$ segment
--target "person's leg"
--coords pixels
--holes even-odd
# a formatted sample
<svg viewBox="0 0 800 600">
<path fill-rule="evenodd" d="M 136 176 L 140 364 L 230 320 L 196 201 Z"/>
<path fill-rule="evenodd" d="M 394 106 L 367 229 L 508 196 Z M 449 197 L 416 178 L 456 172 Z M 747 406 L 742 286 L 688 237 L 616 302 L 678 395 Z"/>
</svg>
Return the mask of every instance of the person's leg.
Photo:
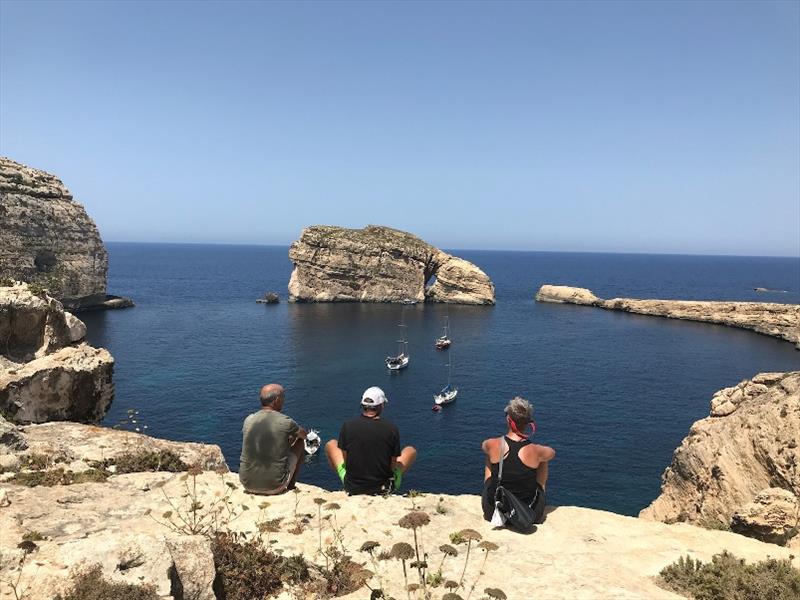
<svg viewBox="0 0 800 600">
<path fill-rule="evenodd" d="M 290 477 L 287 485 L 287 489 L 293 489 L 295 486 L 297 478 L 298 477 L 305 453 L 305 447 L 304 440 L 298 439 L 291 447 L 290 464 L 289 462 L 290 470 Z"/>
<path fill-rule="evenodd" d="M 400 455 L 396 460 L 396 467 L 400 469 L 401 473 L 406 473 L 414 463 L 417 456 L 417 452 L 415 448 L 411 446 L 403 448 Z"/>
</svg>

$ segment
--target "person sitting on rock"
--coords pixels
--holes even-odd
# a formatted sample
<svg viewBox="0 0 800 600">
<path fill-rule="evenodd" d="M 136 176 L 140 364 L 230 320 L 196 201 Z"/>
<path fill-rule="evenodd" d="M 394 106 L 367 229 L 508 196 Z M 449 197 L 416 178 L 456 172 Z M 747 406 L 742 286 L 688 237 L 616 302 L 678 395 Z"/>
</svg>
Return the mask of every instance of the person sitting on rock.
<svg viewBox="0 0 800 600">
<path fill-rule="evenodd" d="M 555 456 L 555 452 L 552 448 L 532 443 L 529 438 L 535 431 L 532 404 L 519 396 L 510 401 L 505 409 L 508 430 L 503 437 L 485 439 L 482 444 L 482 449 L 486 456 L 482 500 L 483 515 L 486 520 L 491 522 L 495 508 L 495 500 L 501 451 L 504 453 L 502 478 L 502 486 L 526 504 L 531 505 L 538 518 L 536 522 L 541 522 L 544 514 L 545 502 L 545 491 L 548 474 L 548 464 Z"/>
<path fill-rule="evenodd" d="M 383 391 L 377 387 L 370 387 L 363 393 L 361 401 L 361 415 L 344 423 L 341 428 L 338 440 L 330 440 L 324 447 L 331 467 L 339 476 L 348 495 L 366 494 L 371 495 L 390 493 L 400 488 L 403 474 L 414 464 L 417 453 L 413 447 L 407 446 L 401 450 L 398 428 L 391 422 L 380 417 L 385 405 L 388 401 Z"/>
<path fill-rule="evenodd" d="M 304 442 L 307 432 L 289 417 L 281 413 L 285 400 L 285 390 L 280 384 L 267 384 L 260 390 L 260 398 L 262 409 L 248 416 L 244 421 L 239 477 L 244 489 L 250 493 L 271 495 L 278 494 L 294 488 L 304 453 Z"/>
</svg>

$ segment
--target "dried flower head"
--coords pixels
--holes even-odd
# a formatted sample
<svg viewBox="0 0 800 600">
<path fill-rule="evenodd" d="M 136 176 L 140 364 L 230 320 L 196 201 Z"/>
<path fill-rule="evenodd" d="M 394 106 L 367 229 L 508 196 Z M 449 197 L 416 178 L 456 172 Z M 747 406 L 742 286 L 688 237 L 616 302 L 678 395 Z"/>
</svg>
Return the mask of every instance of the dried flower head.
<svg viewBox="0 0 800 600">
<path fill-rule="evenodd" d="M 458 556 L 458 552 L 456 548 L 448 544 L 444 544 L 439 546 L 439 550 L 444 554 L 448 556 L 452 556 L 454 557 Z"/>
<path fill-rule="evenodd" d="M 411 563 L 410 562 L 410 567 L 416 569 L 426 569 L 428 566 L 426 561 L 415 561 Z"/>
<path fill-rule="evenodd" d="M 202 474 L 203 470 L 201 466 L 197 464 L 195 464 L 190 467 L 186 473 L 190 476 L 195 477 Z"/>
<path fill-rule="evenodd" d="M 316 504 L 320 506 L 326 503 L 326 500 L 322 498 L 314 498 L 313 501 Z"/>
<path fill-rule="evenodd" d="M 403 560 L 408 560 L 415 557 L 414 548 L 409 544 L 404 542 L 400 542 L 393 545 L 390 553 L 393 558 Z"/>
<path fill-rule="evenodd" d="M 459 583 L 455 581 L 451 580 L 447 580 L 444 584 L 445 589 L 455 589 L 459 587 Z"/>
<path fill-rule="evenodd" d="M 488 552 L 495 551 L 499 549 L 498 545 L 490 541 L 484 540 L 478 544 L 478 547 L 487 551 Z"/>
<path fill-rule="evenodd" d="M 463 529 L 457 533 L 458 537 L 465 541 L 471 540 L 476 541 L 481 540 L 482 538 L 481 534 L 476 531 L 472 529 Z"/>
<path fill-rule="evenodd" d="M 420 590 L 420 585 L 415 583 L 408 584 L 407 591 L 412 592 L 416 592 L 419 588 Z"/>
<path fill-rule="evenodd" d="M 38 548 L 37 544 L 30 540 L 24 540 L 17 545 L 17 548 L 21 549 L 26 554 L 30 554 Z"/>
<path fill-rule="evenodd" d="M 507 600 L 507 596 L 501 589 L 497 588 L 486 588 L 484 591 L 489 597 L 495 600 Z"/>
<path fill-rule="evenodd" d="M 338 503 L 332 502 L 331 502 L 322 507 L 326 510 L 339 510 L 341 507 Z"/>
<path fill-rule="evenodd" d="M 414 529 L 425 526 L 430 523 L 430 518 L 427 513 L 420 511 L 411 511 L 401 518 L 398 523 L 400 527 L 408 529 Z"/>
<path fill-rule="evenodd" d="M 229 472 L 227 465 L 223 464 L 217 466 L 214 470 L 215 473 L 219 475 L 223 475 Z"/>
<path fill-rule="evenodd" d="M 452 592 L 448 592 L 442 596 L 442 600 L 464 600 L 461 596 L 457 594 Z"/>
<path fill-rule="evenodd" d="M 382 561 L 388 560 L 388 559 L 392 558 L 391 552 L 387 551 L 383 550 L 385 551 L 382 551 L 376 556 L 377 560 Z"/>
<path fill-rule="evenodd" d="M 380 545 L 380 543 L 376 541 L 365 541 L 360 548 L 360 551 L 365 552 L 370 552 Z"/>
</svg>

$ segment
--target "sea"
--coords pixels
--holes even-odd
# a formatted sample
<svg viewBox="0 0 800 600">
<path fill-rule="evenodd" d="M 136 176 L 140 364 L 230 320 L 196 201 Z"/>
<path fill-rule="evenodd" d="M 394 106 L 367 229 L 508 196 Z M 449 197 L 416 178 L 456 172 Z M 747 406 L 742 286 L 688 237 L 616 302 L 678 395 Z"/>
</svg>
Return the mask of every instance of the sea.
<svg viewBox="0 0 800 600">
<path fill-rule="evenodd" d="M 332 304 L 288 304 L 286 287 L 292 268 L 286 247 L 266 246 L 110 243 L 109 293 L 132 297 L 137 306 L 125 310 L 83 313 L 90 343 L 108 348 L 115 358 L 115 399 L 104 423 L 171 439 L 219 444 L 232 470 L 238 470 L 243 418 L 259 409 L 258 392 L 263 383 L 278 382 L 286 388 L 285 412 L 306 428 L 318 429 L 325 440 L 337 437 L 342 422 L 357 415 L 364 388 L 382 386 L 390 400 L 384 415 L 398 425 L 402 443 L 416 446 L 419 460 L 405 478 L 403 487 L 429 493 L 479 494 L 485 466 L 480 441 L 504 433 L 504 405 L 518 394 L 534 403 L 537 430 L 533 441 L 554 447 L 557 454 L 550 467 L 547 502 L 557 505 L 580 505 L 634 516 L 659 494 L 661 475 L 693 422 L 707 416 L 712 394 L 761 372 L 800 369 L 800 353 L 788 342 L 728 327 L 627 314 L 586 307 L 534 302 L 536 291 L 544 283 L 587 287 L 600 297 L 760 301 L 800 303 L 800 258 L 484 251 L 452 251 L 482 268 L 497 285 L 495 307 L 340 303 Z M 320 453 L 303 466 L 299 481 L 338 490 L 339 482 Z M 407 370 L 391 373 L 383 359 L 396 351 L 400 320 L 405 322 L 411 361 Z M 447 381 L 449 361 L 458 400 L 437 413 L 432 411 L 433 397 Z M 437 351 L 433 345 L 448 316 L 453 344 L 448 352 Z M 275 306 L 255 303 L 267 291 L 278 291 L 282 301 Z M 757 286 L 781 292 L 755 293 Z"/>
</svg>

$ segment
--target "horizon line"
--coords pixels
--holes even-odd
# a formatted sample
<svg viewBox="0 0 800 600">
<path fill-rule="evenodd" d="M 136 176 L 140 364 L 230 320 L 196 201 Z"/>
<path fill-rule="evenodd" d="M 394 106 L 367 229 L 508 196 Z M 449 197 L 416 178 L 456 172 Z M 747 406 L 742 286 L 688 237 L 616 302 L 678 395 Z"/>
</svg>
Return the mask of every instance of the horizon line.
<svg viewBox="0 0 800 600">
<path fill-rule="evenodd" d="M 507 252 L 530 253 L 577 254 L 600 254 L 633 255 L 678 256 L 714 257 L 737 258 L 775 258 L 800 259 L 800 255 L 767 255 L 745 254 L 713 254 L 678 252 L 612 251 L 584 250 L 540 250 L 493 248 L 443 248 L 447 251 L 468 252 Z M 104 240 L 103 243 L 120 244 L 165 245 L 225 246 L 242 246 L 287 248 L 292 244 L 275 244 L 244 242 L 217 242 L 157 241 L 116 240 Z"/>
</svg>

